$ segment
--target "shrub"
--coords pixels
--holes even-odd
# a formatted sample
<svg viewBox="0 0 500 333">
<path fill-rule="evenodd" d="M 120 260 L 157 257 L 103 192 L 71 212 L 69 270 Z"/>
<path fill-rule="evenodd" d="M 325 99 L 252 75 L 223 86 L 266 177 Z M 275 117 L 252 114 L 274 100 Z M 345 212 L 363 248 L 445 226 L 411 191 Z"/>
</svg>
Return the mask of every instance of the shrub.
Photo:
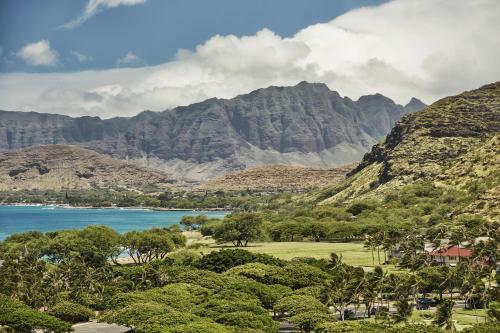
<svg viewBox="0 0 500 333">
<path fill-rule="evenodd" d="M 205 269 L 220 273 L 237 266 L 252 263 L 259 263 L 277 266 L 283 266 L 287 263 L 283 260 L 282 260 L 267 254 L 256 254 L 243 249 L 224 249 L 212 252 L 202 257 L 198 262 L 196 266 L 201 269 Z"/>
<path fill-rule="evenodd" d="M 442 329 L 437 326 L 433 325 L 417 324 L 411 324 L 409 325 L 389 328 L 386 333 L 445 333 Z"/>
<path fill-rule="evenodd" d="M 386 332 L 386 328 L 381 325 L 376 324 L 372 323 L 356 322 L 348 322 L 344 321 L 342 322 L 329 322 L 318 325 L 316 332 L 321 333 L 382 333 Z"/>
<path fill-rule="evenodd" d="M 282 315 L 293 316 L 302 313 L 309 312 L 313 311 L 326 313 L 327 309 L 325 305 L 315 298 L 310 296 L 300 295 L 292 295 L 281 299 L 275 304 L 274 309 L 277 314 Z"/>
<path fill-rule="evenodd" d="M 176 326 L 167 328 L 167 329 L 160 331 L 163 333 L 233 333 L 233 330 L 228 328 L 223 325 L 209 321 L 209 320 L 204 319 L 198 321 Z"/>
<path fill-rule="evenodd" d="M 18 308 L 6 313 L 0 313 L 0 326 L 5 326 L 14 330 L 14 332 L 21 333 L 29 333 L 35 330 L 50 331 L 56 333 L 71 332 L 71 324 L 63 321 L 50 315 L 38 312 L 26 307 L 27 308 Z"/>
<path fill-rule="evenodd" d="M 57 304 L 53 307 L 49 309 L 48 314 L 65 321 L 72 323 L 83 322 L 87 321 L 94 316 L 94 312 L 89 308 L 79 304 L 70 302 L 63 302 Z"/>
<path fill-rule="evenodd" d="M 492 322 L 488 323 L 482 323 L 474 325 L 472 327 L 464 329 L 461 333 L 500 333 L 500 327 L 498 323 Z"/>
<path fill-rule="evenodd" d="M 256 329 L 266 333 L 275 333 L 278 328 L 278 324 L 271 319 L 267 313 L 258 315 L 251 312 L 241 311 L 237 311 L 239 312 L 234 312 L 222 314 L 216 318 L 216 322 L 229 326 L 235 327 L 236 331 L 239 332 L 243 329 Z"/>
</svg>

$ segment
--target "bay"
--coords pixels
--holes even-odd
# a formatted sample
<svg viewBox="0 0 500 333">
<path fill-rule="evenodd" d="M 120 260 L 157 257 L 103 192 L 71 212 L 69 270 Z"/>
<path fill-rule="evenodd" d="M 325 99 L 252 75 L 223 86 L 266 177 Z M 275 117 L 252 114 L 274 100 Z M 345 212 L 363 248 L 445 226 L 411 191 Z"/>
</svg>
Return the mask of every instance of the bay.
<svg viewBox="0 0 500 333">
<path fill-rule="evenodd" d="M 123 233 L 134 230 L 144 230 L 156 227 L 168 227 L 179 223 L 182 217 L 188 215 L 193 216 L 201 214 L 205 214 L 210 218 L 222 218 L 229 212 L 213 211 L 158 211 L 143 209 L 114 208 L 112 209 L 104 208 L 92 209 L 70 208 L 54 206 L 0 206 L 0 241 L 12 234 L 29 231 L 37 231 L 44 232 L 68 229 L 81 229 L 88 225 L 93 225 L 97 224 L 107 226 L 121 233 Z"/>
</svg>

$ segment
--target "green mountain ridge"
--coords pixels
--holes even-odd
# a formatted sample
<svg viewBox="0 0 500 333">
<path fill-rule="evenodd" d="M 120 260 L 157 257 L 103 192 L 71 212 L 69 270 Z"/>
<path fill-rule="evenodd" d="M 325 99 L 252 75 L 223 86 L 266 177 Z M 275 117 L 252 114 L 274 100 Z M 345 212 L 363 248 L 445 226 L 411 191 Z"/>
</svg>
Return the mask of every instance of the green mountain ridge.
<svg viewBox="0 0 500 333">
<path fill-rule="evenodd" d="M 389 193 L 406 185 L 418 182 L 431 182 L 438 186 L 478 193 L 477 198 L 466 210 L 471 213 L 479 213 L 493 219 L 499 217 L 500 184 L 500 81 L 458 95 L 444 98 L 421 111 L 404 116 L 393 128 L 384 141 L 374 146 L 344 182 L 324 190 L 312 193 L 309 198 L 321 204 L 328 204 L 370 198 L 381 198 Z"/>
</svg>

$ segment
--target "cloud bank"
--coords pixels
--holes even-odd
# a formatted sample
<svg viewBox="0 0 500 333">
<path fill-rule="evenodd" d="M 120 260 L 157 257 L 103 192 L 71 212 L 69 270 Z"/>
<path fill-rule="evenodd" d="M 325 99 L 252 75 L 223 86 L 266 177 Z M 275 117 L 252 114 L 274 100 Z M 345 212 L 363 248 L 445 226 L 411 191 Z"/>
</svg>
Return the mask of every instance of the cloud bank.
<svg viewBox="0 0 500 333">
<path fill-rule="evenodd" d="M 121 6 L 132 6 L 145 3 L 147 0 L 89 0 L 84 10 L 81 15 L 74 19 L 62 25 L 60 28 L 67 29 L 71 29 L 76 27 L 82 24 L 89 19 L 104 9 L 120 7 Z"/>
<path fill-rule="evenodd" d="M 117 59 L 117 62 L 116 62 L 118 66 L 127 66 L 140 65 L 145 63 L 143 59 L 136 55 L 131 51 L 129 51 L 124 57 Z"/>
<path fill-rule="evenodd" d="M 28 110 L 75 115 L 97 115 L 103 117 L 133 115 L 144 109 L 160 110 L 199 101 L 211 97 L 227 98 L 269 85 L 293 85 L 303 80 L 326 83 L 330 88 L 353 98 L 378 92 L 405 104 L 413 95 L 429 103 L 441 97 L 477 87 L 500 79 L 500 45 L 496 31 L 500 31 L 500 2 L 496 0 L 398 0 L 374 7 L 367 7 L 351 11 L 329 22 L 310 26 L 298 32 L 292 38 L 284 38 L 265 28 L 251 36 L 215 36 L 192 50 L 180 50 L 173 61 L 154 66 L 68 73 L 35 74 L 13 73 L 0 75 L 0 108 L 11 110 Z"/>
<path fill-rule="evenodd" d="M 41 40 L 41 41 L 33 43 L 28 44 L 21 49 L 17 52 L 17 56 L 21 58 L 28 64 L 34 66 L 54 66 L 58 63 L 59 53 L 51 48 L 49 40 Z"/>
</svg>

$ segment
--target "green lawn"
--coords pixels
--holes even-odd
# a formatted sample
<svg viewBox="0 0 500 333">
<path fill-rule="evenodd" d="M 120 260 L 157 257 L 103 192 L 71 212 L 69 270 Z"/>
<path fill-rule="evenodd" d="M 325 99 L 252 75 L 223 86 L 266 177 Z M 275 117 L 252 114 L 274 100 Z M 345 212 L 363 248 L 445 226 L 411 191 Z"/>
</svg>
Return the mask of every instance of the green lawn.
<svg viewBox="0 0 500 333">
<path fill-rule="evenodd" d="M 260 242 L 258 243 L 250 243 L 244 249 L 257 253 L 264 253 L 272 255 L 285 260 L 289 260 L 296 257 L 300 257 L 329 258 L 332 252 L 342 255 L 343 261 L 348 264 L 356 266 L 362 266 L 368 269 L 373 268 L 371 251 L 363 247 L 363 243 L 359 242 L 334 243 L 326 242 Z M 204 247 L 199 248 L 200 251 L 206 253 L 223 248 L 234 248 L 233 244 L 216 244 L 213 239 L 209 238 L 203 237 L 197 232 L 184 233 L 188 239 L 188 245 L 203 245 Z M 396 269 L 391 265 L 383 265 L 384 268 L 392 271 Z M 375 255 L 375 265 L 378 265 L 378 260 L 376 252 Z M 383 255 L 381 252 L 381 260 L 383 260 Z"/>
<path fill-rule="evenodd" d="M 250 245 L 247 250 L 258 253 L 265 253 L 287 260 L 297 257 L 329 258 L 332 252 L 342 255 L 343 260 L 347 263 L 352 265 L 367 266 L 371 266 L 372 264 L 371 254 L 369 250 L 365 249 L 361 243 L 337 243 L 315 242 L 267 242 L 265 243 L 255 243 Z"/>
<path fill-rule="evenodd" d="M 453 309 L 454 313 L 453 318 L 456 322 L 456 327 L 458 331 L 460 331 L 474 324 L 484 322 L 484 310 L 473 310 L 457 309 Z M 433 319 L 432 317 L 436 310 L 414 310 L 410 320 L 416 322 L 421 322 L 430 323 Z"/>
</svg>

